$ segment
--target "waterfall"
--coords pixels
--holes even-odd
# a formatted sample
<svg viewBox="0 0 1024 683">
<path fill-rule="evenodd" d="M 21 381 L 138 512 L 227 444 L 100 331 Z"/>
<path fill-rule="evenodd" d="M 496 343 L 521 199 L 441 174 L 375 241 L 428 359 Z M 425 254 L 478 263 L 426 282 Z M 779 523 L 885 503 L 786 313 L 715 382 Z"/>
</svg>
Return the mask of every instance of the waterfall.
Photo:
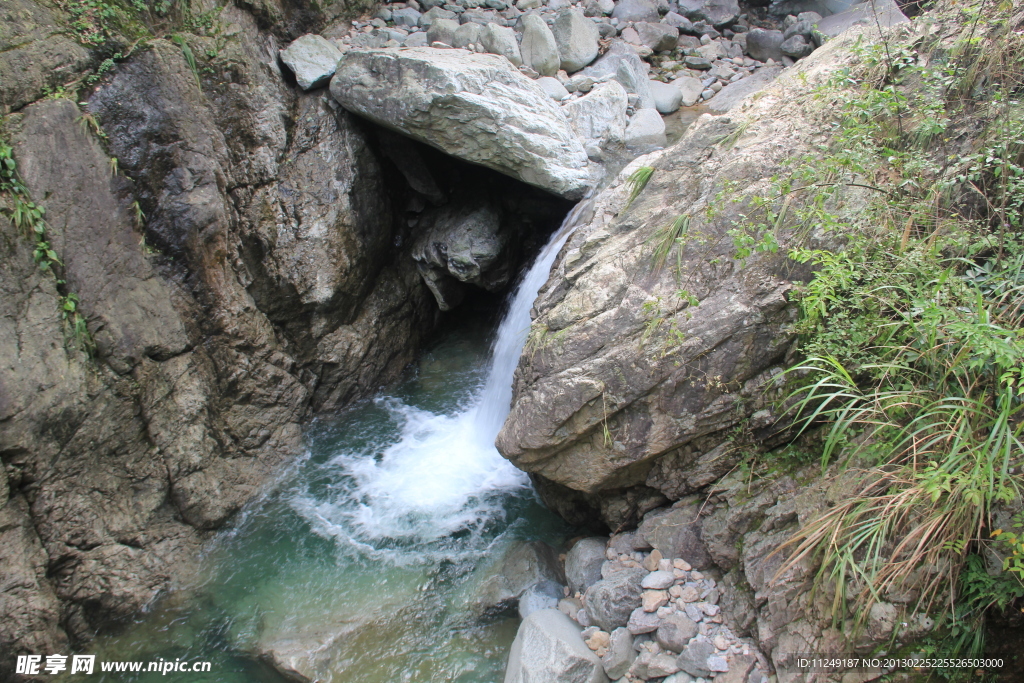
<svg viewBox="0 0 1024 683">
<path fill-rule="evenodd" d="M 464 537 L 483 534 L 490 524 L 504 515 L 504 497 L 529 486 L 528 478 L 500 455 L 493 443 L 510 409 L 513 375 L 530 328 L 530 312 L 539 291 L 548 278 L 554 260 L 571 233 L 586 201 L 572 210 L 536 258 L 515 289 L 494 340 L 485 380 L 455 414 L 439 414 L 409 405 L 396 397 L 381 397 L 375 401 L 397 425 L 397 440 L 374 444 L 364 450 L 339 453 L 327 465 L 341 475 L 330 496 L 301 495 L 293 501 L 293 506 L 318 532 L 362 553 L 396 562 L 428 560 L 441 543 L 446 554 L 454 549 L 442 540 L 460 531 L 459 552 L 473 552 L 478 544 Z"/>
</svg>

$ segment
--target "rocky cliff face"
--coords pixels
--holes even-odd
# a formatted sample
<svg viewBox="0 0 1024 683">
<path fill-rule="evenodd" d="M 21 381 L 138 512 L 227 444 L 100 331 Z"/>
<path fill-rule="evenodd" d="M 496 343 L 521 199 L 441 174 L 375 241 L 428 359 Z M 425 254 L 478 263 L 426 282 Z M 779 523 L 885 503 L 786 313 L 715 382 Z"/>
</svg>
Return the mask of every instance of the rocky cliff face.
<svg viewBox="0 0 1024 683">
<path fill-rule="evenodd" d="M 68 642 L 87 640 L 99 625 L 141 610 L 195 552 L 210 531 L 223 525 L 301 446 L 300 422 L 313 411 L 336 409 L 396 378 L 436 320 L 438 308 L 411 254 L 417 232 L 441 227 L 425 210 L 448 203 L 456 186 L 470 193 L 501 180 L 440 165 L 414 143 L 386 135 L 340 109 L 324 92 L 301 93 L 278 68 L 278 41 L 327 25 L 347 8 L 263 2 L 225 6 L 215 36 L 175 33 L 174 40 L 150 37 L 101 69 L 96 87 L 74 94 L 118 37 L 94 50 L 66 37 L 69 17 L 48 2 L 5 2 L 0 57 L 2 129 L 31 197 L 46 209 L 46 236 L 60 260 L 56 276 L 34 265 L 32 244 L 12 222 L 0 217 L 3 255 L 0 264 L 0 579 L 0 649 L 7 654 L 66 651 Z M 526 191 L 516 226 L 530 229 L 501 239 L 502 253 L 472 253 L 487 263 L 476 284 L 499 289 L 532 243 L 561 214 L 561 200 Z M 62 317 L 61 305 L 74 293 L 95 348 L 88 354 Z M 193 70 L 188 56 L 205 55 Z M 454 243 L 466 237 L 449 229 Z"/>
<path fill-rule="evenodd" d="M 772 195 L 772 177 L 785 172 L 786 160 L 808 152 L 827 139 L 826 113 L 813 90 L 847 60 L 858 29 L 826 44 L 763 91 L 721 116 L 700 117 L 674 146 L 634 160 L 595 200 L 568 243 L 537 302 L 531 336 L 516 373 L 512 411 L 497 440 L 502 454 L 532 475 L 545 502 L 575 523 L 621 531 L 640 524 L 639 532 L 621 537 L 625 555 L 654 547 L 666 558 L 682 558 L 720 581 L 724 619 L 736 635 L 750 635 L 773 660 L 782 680 L 805 680 L 785 656 L 798 652 L 845 651 L 844 635 L 829 628 L 827 596 L 811 592 L 812 566 L 805 562 L 775 577 L 787 554 L 775 552 L 798 527 L 847 494 L 841 478 L 822 477 L 820 470 L 754 479 L 734 473 L 743 453 L 779 440 L 781 427 L 773 405 L 781 392 L 772 379 L 788 365 L 795 313 L 789 290 L 812 274 L 785 256 L 802 224 L 784 209 L 765 234 L 748 229 L 768 220 L 753 198 Z M 894 626 L 872 613 L 867 641 L 892 636 Z M 864 197 L 856 187 L 844 192 L 844 211 L 855 213 Z M 799 234 L 810 246 L 832 240 L 812 227 Z M 911 639 L 921 632 L 912 625 L 899 635 Z M 639 169 L 651 172 L 645 186 L 636 174 Z"/>
</svg>

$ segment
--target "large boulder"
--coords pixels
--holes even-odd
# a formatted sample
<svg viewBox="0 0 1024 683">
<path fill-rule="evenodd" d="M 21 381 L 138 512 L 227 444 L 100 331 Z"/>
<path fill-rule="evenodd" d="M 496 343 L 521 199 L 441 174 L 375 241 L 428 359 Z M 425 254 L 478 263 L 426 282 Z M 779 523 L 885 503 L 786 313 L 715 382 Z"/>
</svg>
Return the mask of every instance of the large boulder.
<svg viewBox="0 0 1024 683">
<path fill-rule="evenodd" d="M 542 76 L 556 76 L 560 66 L 560 60 L 558 48 L 554 35 L 545 21 L 539 16 L 535 14 L 528 14 L 523 17 L 523 27 L 522 42 L 520 47 L 523 63 L 532 68 Z"/>
<path fill-rule="evenodd" d="M 740 14 L 740 8 L 737 0 L 679 0 L 679 12 L 687 18 L 693 21 L 703 21 L 715 27 L 727 26 L 733 24 Z"/>
<path fill-rule="evenodd" d="M 602 147 L 610 143 L 621 142 L 623 138 L 627 121 L 628 96 L 624 88 L 616 80 L 597 85 L 593 90 L 582 97 L 568 101 L 563 108 L 574 130 L 587 144 Z"/>
<path fill-rule="evenodd" d="M 614 40 L 606 53 L 599 58 L 595 63 L 583 70 L 581 74 L 596 81 L 606 80 L 609 76 L 620 83 L 628 93 L 635 93 L 638 97 L 637 108 L 649 108 L 655 106 L 650 90 L 648 72 L 649 66 L 639 57 L 634 49 L 621 40 Z"/>
<path fill-rule="evenodd" d="M 715 466 L 725 467 L 738 453 L 730 447 L 731 433 L 741 422 L 752 437 L 768 436 L 775 420 L 774 399 L 764 391 L 784 363 L 793 340 L 790 323 L 798 312 L 787 297 L 795 281 L 811 275 L 786 259 L 785 249 L 760 251 L 740 261 L 728 233 L 748 210 L 743 198 L 764 191 L 787 158 L 809 146 L 822 111 L 809 106 L 813 84 L 827 78 L 845 41 L 830 41 L 801 62 L 795 76 L 777 79 L 735 117 L 700 117 L 670 149 L 634 160 L 592 204 L 593 218 L 576 229 L 535 306 L 534 328 L 557 342 L 537 345 L 521 357 L 515 378 L 513 407 L 497 439 L 498 449 L 522 470 L 580 493 L 610 495 L 627 487 L 644 497 L 651 488 L 671 492 L 675 484 L 660 476 L 650 478 L 657 462 L 687 447 L 689 468 L 725 443 Z M 680 230 L 680 242 L 670 241 L 671 255 L 660 264 L 654 260 L 652 242 L 664 243 L 673 224 Z M 653 169 L 648 181 L 630 204 L 630 177 L 643 166 Z M 563 490 L 538 487 L 548 499 L 572 497 Z M 740 194 L 725 198 L 726 183 L 739 182 Z M 716 141 L 740 135 L 743 144 L 717 145 Z M 607 505 L 595 502 L 593 509 L 607 515 Z M 688 298 L 677 295 L 683 280 Z M 707 479 L 695 470 L 693 482 Z"/>
<path fill-rule="evenodd" d="M 611 16 L 623 23 L 630 22 L 656 22 L 660 19 L 657 4 L 651 0 L 619 0 L 616 4 Z"/>
<path fill-rule="evenodd" d="M 334 74 L 342 53 L 335 44 L 319 35 L 313 34 L 305 34 L 294 41 L 280 53 L 281 60 L 293 73 L 299 86 L 304 90 L 308 90 L 326 85 Z"/>
<path fill-rule="evenodd" d="M 426 48 L 354 50 L 344 56 L 331 83 L 331 94 L 345 108 L 459 158 L 491 168 L 567 198 L 579 198 L 589 186 L 588 159 L 580 141 L 572 131 L 565 116 L 547 94 L 503 58 L 490 55 Z"/>
<path fill-rule="evenodd" d="M 505 57 L 514 66 L 519 66 L 523 64 L 520 49 L 515 32 L 510 28 L 492 22 L 486 24 L 480 32 L 480 43 L 486 52 Z"/>
<path fill-rule="evenodd" d="M 520 625 L 510 651 L 504 679 L 505 683 L 606 683 L 610 680 L 605 674 L 601 661 L 584 643 L 579 626 L 558 610 L 544 609 L 530 614 Z"/>
<path fill-rule="evenodd" d="M 516 607 L 520 598 L 535 586 L 545 586 L 550 583 L 564 585 L 565 577 L 558 560 L 557 552 L 551 547 L 541 542 L 514 542 L 493 562 L 478 569 L 481 580 L 473 585 L 469 600 L 472 611 L 479 615 L 497 614 Z"/>
<path fill-rule="evenodd" d="M 557 16 L 552 27 L 553 35 L 558 48 L 561 68 L 570 73 L 578 71 L 589 65 L 597 57 L 599 48 L 598 43 L 599 35 L 597 27 L 590 19 L 586 18 L 580 10 L 575 8 L 565 8 Z"/>
<path fill-rule="evenodd" d="M 747 54 L 754 59 L 767 62 L 770 58 L 776 62 L 781 62 L 783 55 L 781 48 L 784 41 L 783 32 L 776 30 L 756 28 L 748 32 L 746 40 Z"/>
</svg>

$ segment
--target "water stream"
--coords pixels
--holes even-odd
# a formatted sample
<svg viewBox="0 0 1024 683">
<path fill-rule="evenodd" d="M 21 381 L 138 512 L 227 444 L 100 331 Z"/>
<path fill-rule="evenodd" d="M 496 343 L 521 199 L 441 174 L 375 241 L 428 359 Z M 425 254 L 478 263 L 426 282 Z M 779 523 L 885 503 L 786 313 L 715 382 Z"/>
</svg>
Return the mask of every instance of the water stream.
<svg viewBox="0 0 1024 683">
<path fill-rule="evenodd" d="M 201 559 L 195 575 L 162 598 L 152 611 L 120 634 L 97 639 L 93 650 L 99 660 L 210 660 L 211 672 L 186 674 L 189 681 L 276 682 L 286 680 L 264 661 L 271 656 L 326 681 L 372 683 L 425 682 L 497 683 L 519 620 L 513 617 L 481 619 L 466 606 L 475 587 L 501 552 L 516 540 L 543 540 L 559 545 L 570 531 L 538 502 L 527 477 L 502 458 L 492 444 L 509 410 L 513 374 L 530 325 L 530 309 L 572 227 L 577 209 L 549 241 L 517 287 L 490 346 L 488 325 L 470 320 L 449 332 L 424 354 L 417 368 L 400 385 L 334 419 L 320 419 L 308 430 L 309 453 L 276 487 L 247 511 L 234 529 L 219 536 Z M 99 675 L 107 681 L 148 681 L 163 677 L 156 673 Z"/>
</svg>

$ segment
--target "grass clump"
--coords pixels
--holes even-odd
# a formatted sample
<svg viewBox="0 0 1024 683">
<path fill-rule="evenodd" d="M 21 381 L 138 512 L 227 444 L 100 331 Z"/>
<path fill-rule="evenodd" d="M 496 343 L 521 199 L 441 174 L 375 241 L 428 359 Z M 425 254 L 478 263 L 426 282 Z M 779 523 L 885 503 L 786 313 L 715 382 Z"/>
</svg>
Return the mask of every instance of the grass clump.
<svg viewBox="0 0 1024 683">
<path fill-rule="evenodd" d="M 788 379 L 798 387 L 789 404 L 800 430 L 823 428 L 821 463 L 853 475 L 852 492 L 796 533 L 785 549 L 790 556 L 778 575 L 807 558 L 818 564 L 817 583 L 834 588 L 833 618 L 862 621 L 875 601 L 906 603 L 908 610 L 935 615 L 953 647 L 978 652 L 984 647 L 982 621 L 988 608 L 1018 605 L 1024 594 L 1023 573 L 1007 563 L 1001 576 L 982 580 L 980 552 L 1013 553 L 1011 530 L 992 536 L 994 514 L 1021 506 L 1024 435 L 1024 111 L 1024 40 L 1008 8 L 990 0 L 946 9 L 940 19 L 959 26 L 958 36 L 927 40 L 917 36 L 898 44 L 892 37 L 858 48 L 859 64 L 840 71 L 819 93 L 836 113 L 831 143 L 814 155 L 795 160 L 791 171 L 762 202 L 768 217 L 758 235 L 775 231 L 783 217 L 806 235 L 802 245 L 788 251 L 791 259 L 814 266 L 816 277 L 797 292 L 801 313 L 797 326 L 804 360 L 789 371 Z"/>
</svg>

